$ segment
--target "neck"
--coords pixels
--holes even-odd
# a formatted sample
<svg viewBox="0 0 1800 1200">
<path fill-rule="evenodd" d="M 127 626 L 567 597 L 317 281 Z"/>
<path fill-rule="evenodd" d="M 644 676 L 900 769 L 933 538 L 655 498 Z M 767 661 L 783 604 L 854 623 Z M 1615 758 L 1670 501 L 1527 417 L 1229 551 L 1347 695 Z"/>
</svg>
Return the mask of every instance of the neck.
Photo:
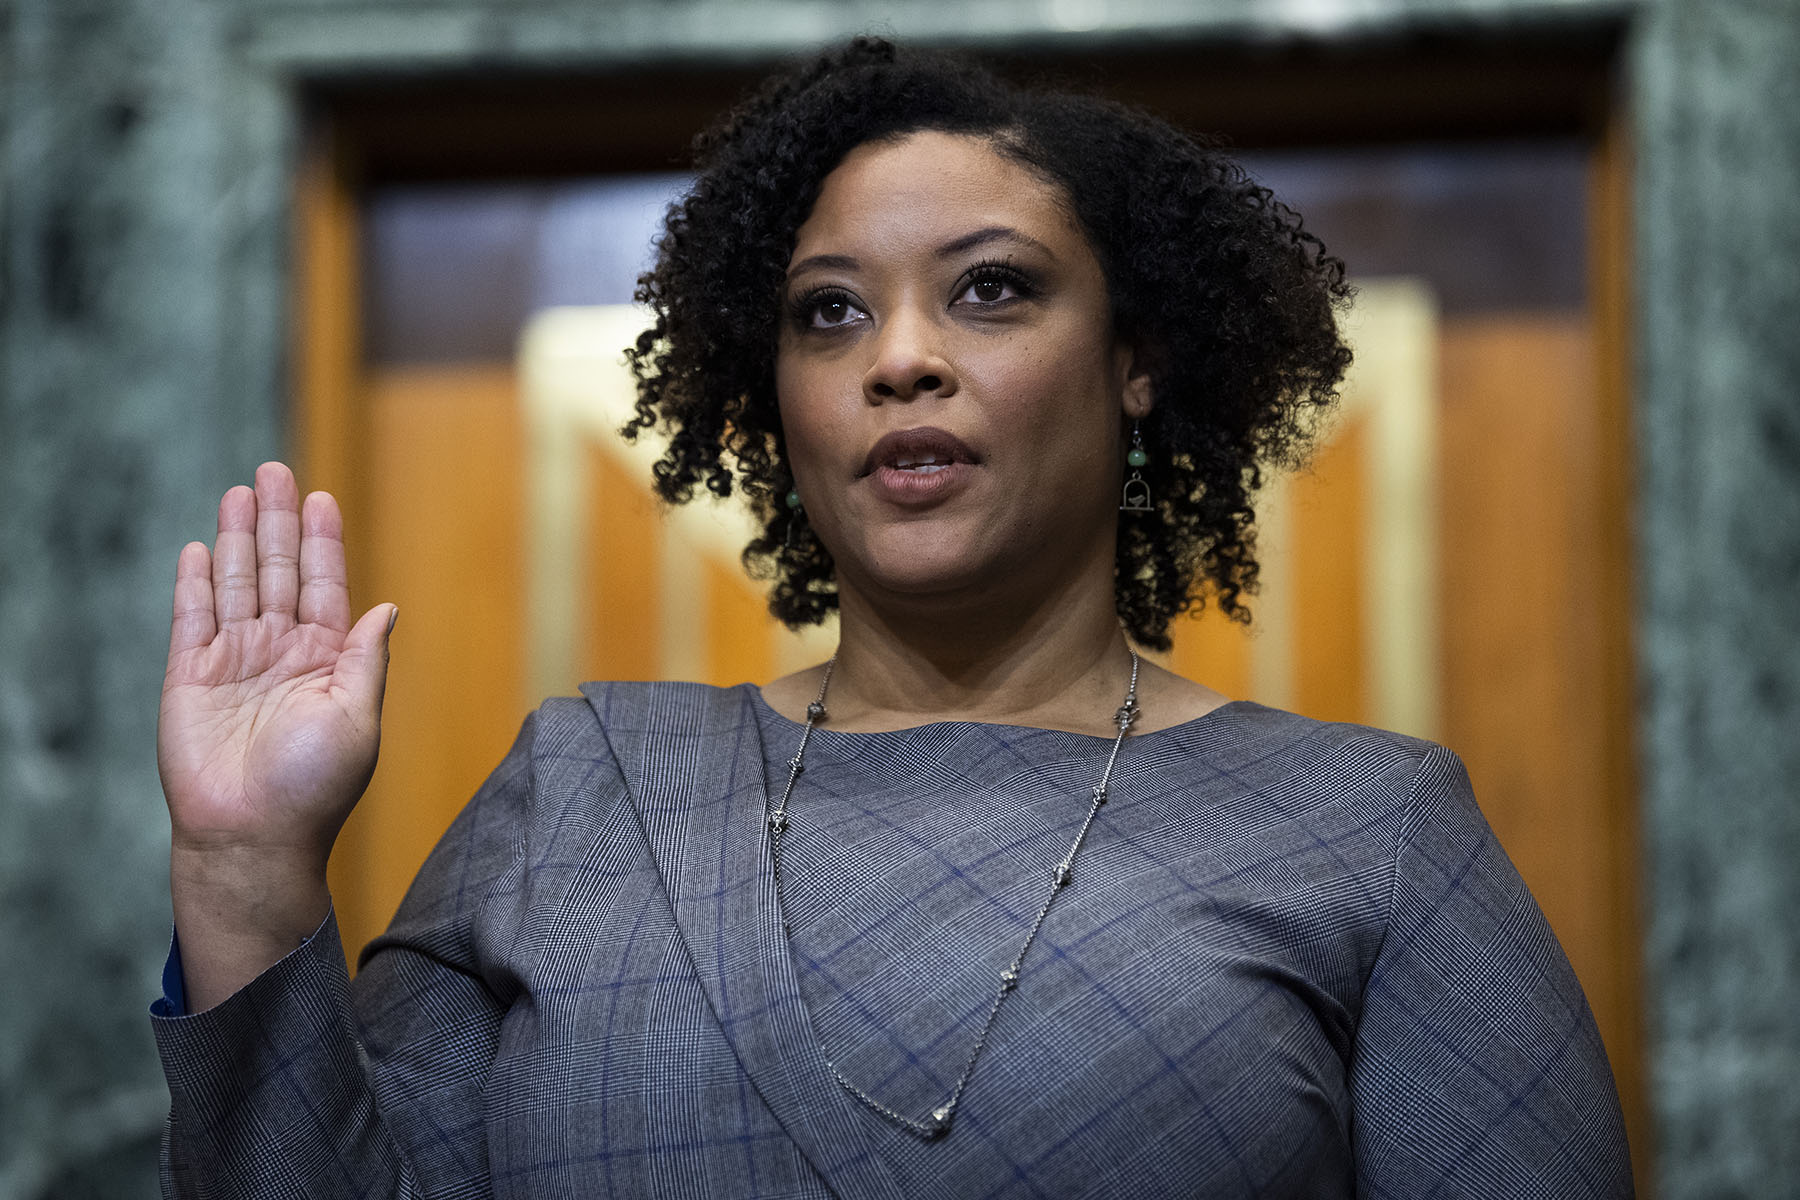
<svg viewBox="0 0 1800 1200">
<path fill-rule="evenodd" d="M 1103 587 L 1090 580 L 1041 593 L 1027 604 L 872 603 L 862 590 L 840 583 L 840 644 L 829 704 L 833 728 L 856 730 L 899 728 L 940 720 L 976 720 L 1105 734 L 1125 690 L 1132 662 L 1116 615 L 1109 571 Z"/>
</svg>

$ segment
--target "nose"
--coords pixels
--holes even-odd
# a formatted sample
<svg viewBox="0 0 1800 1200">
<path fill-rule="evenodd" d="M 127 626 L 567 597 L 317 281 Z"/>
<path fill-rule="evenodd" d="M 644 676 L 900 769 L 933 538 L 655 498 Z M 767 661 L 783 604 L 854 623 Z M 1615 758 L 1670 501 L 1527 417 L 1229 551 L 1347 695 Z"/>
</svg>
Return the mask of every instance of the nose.
<svg viewBox="0 0 1800 1200">
<path fill-rule="evenodd" d="M 864 398 L 872 405 L 900 401 L 911 401 L 927 395 L 948 396 L 955 393 L 957 386 L 955 373 L 942 342 L 942 332 L 930 315 L 913 308 L 902 308 L 892 313 L 878 329 L 874 344 L 874 357 L 864 377 Z"/>
</svg>

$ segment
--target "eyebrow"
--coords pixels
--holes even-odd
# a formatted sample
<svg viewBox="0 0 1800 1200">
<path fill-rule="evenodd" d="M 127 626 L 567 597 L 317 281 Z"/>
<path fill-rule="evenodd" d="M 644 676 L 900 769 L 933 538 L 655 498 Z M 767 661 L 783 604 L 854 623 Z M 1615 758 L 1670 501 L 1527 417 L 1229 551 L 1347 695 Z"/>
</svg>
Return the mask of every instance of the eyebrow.
<svg viewBox="0 0 1800 1200">
<path fill-rule="evenodd" d="M 989 226 L 958 237 L 938 247 L 934 256 L 940 259 L 950 258 L 981 246 L 997 242 L 1009 242 L 1031 247 L 1053 259 L 1057 256 L 1046 244 L 1018 230 L 1005 226 Z M 836 254 L 822 254 L 808 257 L 793 265 L 787 273 L 789 279 L 811 270 L 830 270 L 855 271 L 860 265 L 860 261 L 851 256 Z"/>
<path fill-rule="evenodd" d="M 1056 255 L 1047 245 L 1014 228 L 1003 226 L 989 226 L 965 235 L 940 246 L 936 253 L 938 258 L 947 258 L 993 242 L 1011 242 L 1029 246 L 1054 259 Z"/>
<path fill-rule="evenodd" d="M 858 260 L 849 256 L 833 254 L 812 255 L 788 268 L 787 277 L 790 279 L 809 270 L 823 269 L 830 270 L 853 271 L 860 265 Z"/>
</svg>

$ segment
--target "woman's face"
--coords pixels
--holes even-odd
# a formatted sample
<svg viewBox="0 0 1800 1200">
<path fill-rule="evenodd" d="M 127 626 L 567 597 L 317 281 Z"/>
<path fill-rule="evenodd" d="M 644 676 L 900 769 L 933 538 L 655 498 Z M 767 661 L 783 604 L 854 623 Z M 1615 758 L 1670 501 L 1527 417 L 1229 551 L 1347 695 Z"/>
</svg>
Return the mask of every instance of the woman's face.
<svg viewBox="0 0 1800 1200">
<path fill-rule="evenodd" d="M 814 209 L 799 230 L 786 281 L 776 380 L 787 449 L 807 518 L 836 561 L 840 590 L 869 596 L 976 597 L 1009 587 L 1040 595 L 1082 572 L 1102 573 L 1110 590 L 1122 456 L 1121 417 L 1140 416 L 1150 408 L 1148 383 L 1114 335 L 1102 269 L 1060 190 L 975 137 L 925 132 L 858 147 L 826 178 Z"/>
</svg>

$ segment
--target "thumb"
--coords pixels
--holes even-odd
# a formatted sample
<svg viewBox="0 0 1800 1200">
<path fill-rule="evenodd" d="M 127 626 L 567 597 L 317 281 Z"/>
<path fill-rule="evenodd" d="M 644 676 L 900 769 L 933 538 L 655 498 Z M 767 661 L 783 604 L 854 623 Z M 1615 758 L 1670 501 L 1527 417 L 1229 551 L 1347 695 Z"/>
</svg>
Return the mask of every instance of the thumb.
<svg viewBox="0 0 1800 1200">
<path fill-rule="evenodd" d="M 364 615 L 347 635 L 335 669 L 334 684 L 345 689 L 359 705 L 379 717 L 387 674 L 390 636 L 399 611 L 394 604 L 377 605 Z"/>
</svg>

